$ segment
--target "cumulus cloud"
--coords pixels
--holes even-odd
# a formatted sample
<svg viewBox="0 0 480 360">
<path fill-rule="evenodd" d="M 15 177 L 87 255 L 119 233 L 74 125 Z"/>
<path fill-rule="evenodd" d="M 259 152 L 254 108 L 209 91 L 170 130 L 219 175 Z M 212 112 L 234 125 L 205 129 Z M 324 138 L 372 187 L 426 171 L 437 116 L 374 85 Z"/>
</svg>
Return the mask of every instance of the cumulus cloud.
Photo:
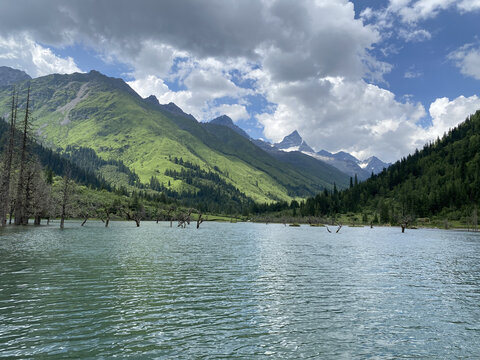
<svg viewBox="0 0 480 360">
<path fill-rule="evenodd" d="M 466 119 L 469 115 L 473 114 L 480 109 L 480 99 L 475 95 L 470 97 L 460 96 L 450 101 L 447 97 L 437 99 L 430 105 L 429 112 L 432 118 L 432 126 L 425 130 L 426 134 L 425 137 L 431 140 L 441 136 L 450 129 L 453 128 Z"/>
<path fill-rule="evenodd" d="M 394 160 L 412 150 L 413 141 L 410 137 L 418 121 L 426 114 L 422 105 L 408 102 L 403 103 L 396 101 L 393 93 L 389 91 L 363 81 L 346 81 L 341 78 L 325 78 L 318 81 L 313 81 L 308 84 L 293 84 L 278 86 L 272 93 L 270 101 L 280 104 L 273 113 L 265 113 L 258 116 L 258 120 L 265 126 L 265 135 L 277 141 L 296 128 L 309 144 L 317 150 L 326 149 L 333 151 L 343 150 L 356 154 L 362 158 L 377 154 L 381 154 L 388 161 Z M 298 92 L 312 95 L 300 97 L 296 96 Z"/>
<path fill-rule="evenodd" d="M 380 13 L 385 17 L 388 14 L 398 14 L 403 22 L 413 24 L 436 17 L 440 12 L 451 8 L 455 9 L 461 13 L 476 11 L 480 9 L 480 0 L 397 0 L 390 0 L 388 7 Z M 379 14 L 371 10 L 365 12 L 365 16 L 379 16 Z"/>
<path fill-rule="evenodd" d="M 405 22 L 415 22 L 435 17 L 439 12 L 448 8 L 456 2 L 455 0 L 418 0 L 410 4 L 410 1 L 391 1 L 392 9 L 396 10 Z"/>
<path fill-rule="evenodd" d="M 246 120 L 250 117 L 244 105 L 236 104 L 223 104 L 215 108 L 211 109 L 210 119 L 220 116 L 224 114 L 228 116 L 235 122 L 242 120 Z"/>
<path fill-rule="evenodd" d="M 476 46 L 473 44 L 466 44 L 448 55 L 448 59 L 454 61 L 456 65 L 460 70 L 462 74 L 472 77 L 480 81 L 480 46 Z"/>
<path fill-rule="evenodd" d="M 345 150 L 360 156 L 380 154 L 390 161 L 406 154 L 420 143 L 418 121 L 427 114 L 422 104 L 409 101 L 399 102 L 393 93 L 378 86 L 392 69 L 392 65 L 375 57 L 373 51 L 383 38 L 396 35 L 405 41 L 416 42 L 431 39 L 431 33 L 417 26 L 415 22 L 435 16 L 438 12 L 454 5 L 452 0 L 391 0 L 387 8 L 376 11 L 367 8 L 360 17 L 356 16 L 353 3 L 347 0 L 301 0 L 297 1 L 273 0 L 212 0 L 201 2 L 194 0 L 139 1 L 119 0 L 114 2 L 93 0 L 74 1 L 48 0 L 43 1 L 17 0 L 4 7 L 0 15 L 0 60 L 4 64 L 23 69 L 35 76 L 56 72 L 79 71 L 73 59 L 57 57 L 47 46 L 79 45 L 96 50 L 105 60 L 122 62 L 132 68 L 130 86 L 144 97 L 155 94 L 161 103 L 173 102 L 202 122 L 225 113 L 235 121 L 249 119 L 246 104 L 249 96 L 263 96 L 268 104 L 257 118 L 268 138 L 278 140 L 297 128 L 310 144 L 318 149 Z M 478 6 L 478 0 L 462 0 L 456 4 L 460 11 L 474 11 Z M 464 65 L 466 73 L 475 74 L 474 52 L 471 48 L 472 60 Z M 404 21 L 400 31 L 394 31 L 393 15 Z M 444 122 L 434 122 L 435 129 L 443 128 Z M 413 77 L 418 73 L 406 72 L 405 77 Z M 17 41 L 8 41 L 20 35 L 24 37 Z M 429 137 L 429 132 L 421 132 L 422 136 Z"/>
<path fill-rule="evenodd" d="M 174 102 L 186 112 L 190 113 L 200 121 L 207 121 L 219 115 L 222 109 L 234 120 L 244 119 L 248 118 L 246 109 L 243 105 L 235 104 L 219 104 L 218 100 L 224 99 L 239 101 L 244 97 L 255 93 L 252 89 L 241 87 L 234 83 L 230 70 L 240 71 L 247 68 L 245 63 L 238 63 L 237 67 L 233 62 L 221 63 L 213 59 L 209 58 L 201 61 L 187 61 L 181 64 L 178 72 L 172 76 L 179 79 L 185 90 L 174 91 L 170 89 L 163 79 L 154 75 L 148 75 L 130 82 L 129 85 L 143 97 L 153 94 L 163 103 Z"/>
<path fill-rule="evenodd" d="M 467 12 L 476 11 L 480 9 L 480 0 L 461 0 L 457 5 L 458 9 L 463 12 Z"/>
<path fill-rule="evenodd" d="M 33 77 L 45 75 L 53 73 L 65 73 L 82 72 L 71 57 L 63 58 L 56 55 L 49 49 L 38 44 L 30 37 L 26 35 L 17 35 L 6 37 L 0 36 L 0 61 L 3 65 L 23 70 Z"/>
</svg>

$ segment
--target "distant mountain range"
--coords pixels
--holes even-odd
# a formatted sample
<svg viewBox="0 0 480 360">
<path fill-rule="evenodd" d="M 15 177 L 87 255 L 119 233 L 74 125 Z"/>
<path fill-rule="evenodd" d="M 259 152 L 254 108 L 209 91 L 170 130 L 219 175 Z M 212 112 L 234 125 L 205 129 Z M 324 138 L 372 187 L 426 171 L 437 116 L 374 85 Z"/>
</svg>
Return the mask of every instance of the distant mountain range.
<svg viewBox="0 0 480 360">
<path fill-rule="evenodd" d="M 391 164 L 385 162 L 374 156 L 362 161 L 350 154 L 342 151 L 333 154 L 325 150 L 321 150 L 317 152 L 311 147 L 305 141 L 296 130 L 284 137 L 281 142 L 273 144 L 257 139 L 251 139 L 247 133 L 239 127 L 227 116 L 224 115 L 209 122 L 228 127 L 244 137 L 250 140 L 262 149 L 278 157 L 277 151 L 288 152 L 299 152 L 331 165 L 353 178 L 356 174 L 359 180 L 364 180 L 370 177 L 372 173 L 377 174 L 383 171 L 384 168 L 388 168 Z"/>
<path fill-rule="evenodd" d="M 276 148 L 283 151 L 299 151 L 331 165 L 352 177 L 356 175 L 359 180 L 364 180 L 371 176 L 372 173 L 377 174 L 383 171 L 384 168 L 387 168 L 392 164 L 386 163 L 374 156 L 361 161 L 349 153 L 342 151 L 335 153 L 331 153 L 325 150 L 321 150 L 316 152 L 305 142 L 296 130 L 286 136 L 282 141 L 273 145 Z"/>
</svg>

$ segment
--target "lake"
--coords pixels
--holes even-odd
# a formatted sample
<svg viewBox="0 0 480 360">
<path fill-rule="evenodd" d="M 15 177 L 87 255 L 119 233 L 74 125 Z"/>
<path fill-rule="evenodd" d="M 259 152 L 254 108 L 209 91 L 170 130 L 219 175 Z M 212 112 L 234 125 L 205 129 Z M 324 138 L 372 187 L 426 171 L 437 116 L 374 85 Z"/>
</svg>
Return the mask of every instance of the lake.
<svg viewBox="0 0 480 360">
<path fill-rule="evenodd" d="M 50 226 L 0 229 L 0 357 L 9 358 L 132 358 L 281 359 L 313 359 L 480 358 L 480 233 L 434 230 L 408 230 L 402 235 L 400 228 L 342 228 L 338 234 L 327 232 L 325 228 L 304 226 L 297 228 L 276 224 L 230 223 L 205 223 L 197 230 L 193 224 L 187 229 L 170 228 L 168 223 L 143 222 L 138 229 L 133 222 L 112 222 L 110 228 L 104 228 L 101 222 L 88 222 L 84 228 L 74 221 L 66 223 L 66 229 L 60 230 L 57 223 Z"/>
</svg>

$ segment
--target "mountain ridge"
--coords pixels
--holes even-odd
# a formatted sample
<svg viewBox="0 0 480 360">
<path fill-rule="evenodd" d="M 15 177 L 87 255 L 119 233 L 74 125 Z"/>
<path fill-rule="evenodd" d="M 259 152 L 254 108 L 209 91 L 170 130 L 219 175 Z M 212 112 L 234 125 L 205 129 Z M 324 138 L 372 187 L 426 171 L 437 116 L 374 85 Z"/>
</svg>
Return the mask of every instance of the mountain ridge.
<svg viewBox="0 0 480 360">
<path fill-rule="evenodd" d="M 346 174 L 352 177 L 356 176 L 361 180 L 365 180 L 370 177 L 372 173 L 377 174 L 384 170 L 382 168 L 388 168 L 391 164 L 386 163 L 374 156 L 371 157 L 362 161 L 347 152 L 341 151 L 334 154 L 322 149 L 316 153 L 305 141 L 295 129 L 293 132 L 286 136 L 284 138 L 281 142 L 271 145 L 278 150 L 289 152 L 294 151 L 299 151 L 335 167 Z M 266 146 L 258 142 L 256 143 L 260 146 Z"/>
<path fill-rule="evenodd" d="M 16 69 L 4 66 L 0 66 L 0 87 L 12 85 L 12 84 L 27 80 L 31 80 L 32 78 L 25 72 L 21 70 Z"/>
<path fill-rule="evenodd" d="M 277 159 L 254 145 L 232 130 L 222 138 L 212 133 L 207 125 L 198 122 L 193 116 L 185 113 L 174 104 L 160 105 L 153 96 L 146 99 L 141 97 L 122 80 L 108 77 L 96 71 L 77 73 L 66 75 L 53 74 L 31 80 L 31 96 L 35 104 L 33 116 L 38 139 L 50 147 L 64 149 L 68 146 L 92 148 L 101 158 L 121 160 L 138 175 L 143 183 L 147 183 L 151 177 L 156 177 L 162 186 L 183 193 L 194 193 L 200 190 L 187 180 L 166 175 L 167 168 L 180 173 L 187 163 L 216 174 L 224 181 L 231 184 L 257 202 L 265 202 L 289 200 L 295 197 L 312 195 L 326 188 L 331 188 L 334 182 L 325 177 L 318 177 L 320 172 L 304 174 L 292 165 Z M 11 98 L 10 90 L 0 87 L 0 107 L 8 109 Z M 348 179 L 343 174 L 332 172 L 337 178 L 337 186 L 346 186 Z M 26 94 L 26 82 L 16 83 L 22 100 Z M 172 158 L 183 159 L 175 164 Z"/>
</svg>

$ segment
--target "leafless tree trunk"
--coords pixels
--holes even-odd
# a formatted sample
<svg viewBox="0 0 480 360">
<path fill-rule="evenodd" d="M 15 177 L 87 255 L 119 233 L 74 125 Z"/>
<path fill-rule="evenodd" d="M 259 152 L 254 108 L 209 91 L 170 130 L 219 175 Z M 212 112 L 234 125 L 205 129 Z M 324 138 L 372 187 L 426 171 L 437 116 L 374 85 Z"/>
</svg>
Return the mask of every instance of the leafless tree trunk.
<svg viewBox="0 0 480 360">
<path fill-rule="evenodd" d="M 202 224 L 205 219 L 203 218 L 201 213 L 200 212 L 198 216 L 196 228 L 199 229 L 201 222 Z"/>
<path fill-rule="evenodd" d="M 66 215 L 66 210 L 70 195 L 70 187 L 71 180 L 70 176 L 70 171 L 71 170 L 67 169 L 63 179 L 62 196 L 61 211 L 60 228 L 63 229 L 64 227 L 64 223 Z"/>
<path fill-rule="evenodd" d="M 5 226 L 7 221 L 8 208 L 10 204 L 10 183 L 12 163 L 13 156 L 14 150 L 15 130 L 16 122 L 17 108 L 18 96 L 16 100 L 15 93 L 15 88 L 12 95 L 11 115 L 10 122 L 10 130 L 7 150 L 5 155 L 5 159 L 3 167 L 3 172 L 1 180 L 1 184 L 0 188 L 1 192 L 0 197 L 1 195 L 2 202 L 0 206 L 0 226 Z"/>
<path fill-rule="evenodd" d="M 24 183 L 24 188 L 23 213 L 23 217 L 21 220 L 21 225 L 28 225 L 29 218 L 31 209 L 31 204 L 34 196 L 35 188 L 35 183 L 34 185 L 35 177 L 35 167 L 36 166 L 27 161 L 27 166 L 25 170 Z"/>
<path fill-rule="evenodd" d="M 106 216 L 105 223 L 105 227 L 108 227 L 109 226 L 110 216 L 110 212 L 106 210 L 105 211 Z"/>
<path fill-rule="evenodd" d="M 26 210 L 24 200 L 25 193 L 24 192 L 24 176 L 26 164 L 27 150 L 28 135 L 29 125 L 29 112 L 30 90 L 29 86 L 27 94 L 27 100 L 26 105 L 25 116 L 23 124 L 23 134 L 21 148 L 21 153 L 19 174 L 17 186 L 16 202 L 15 207 L 15 225 L 20 225 L 25 223 Z"/>
<path fill-rule="evenodd" d="M 178 217 L 178 227 L 185 228 L 186 228 L 187 224 L 189 225 L 191 220 L 191 214 L 193 211 L 193 209 L 190 209 L 186 212 L 188 213 L 181 213 Z"/>
<path fill-rule="evenodd" d="M 167 216 L 169 218 L 170 222 L 170 227 L 172 227 L 173 223 L 173 213 L 175 212 L 176 208 L 175 206 L 172 206 L 168 209 Z"/>
<path fill-rule="evenodd" d="M 474 232 L 478 231 L 478 221 L 477 206 L 475 205 L 472 216 L 472 226 Z"/>
<path fill-rule="evenodd" d="M 135 221 L 137 227 L 140 227 L 140 223 L 142 218 L 142 216 L 141 212 L 139 212 L 132 210 L 132 211 L 128 209 L 123 208 L 119 210 L 124 213 L 127 220 L 130 220 Z"/>
</svg>

